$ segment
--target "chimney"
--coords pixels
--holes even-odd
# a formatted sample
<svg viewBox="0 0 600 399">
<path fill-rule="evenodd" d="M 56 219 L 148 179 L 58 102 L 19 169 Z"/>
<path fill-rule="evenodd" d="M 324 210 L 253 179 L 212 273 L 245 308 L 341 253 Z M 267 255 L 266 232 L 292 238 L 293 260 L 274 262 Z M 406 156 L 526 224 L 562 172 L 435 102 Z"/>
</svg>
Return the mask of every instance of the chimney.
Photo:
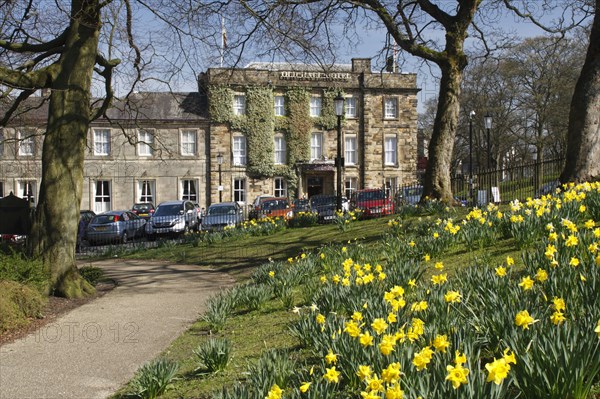
<svg viewBox="0 0 600 399">
<path fill-rule="evenodd" d="M 352 72 L 355 73 L 371 73 L 371 59 L 369 58 L 353 58 L 352 61 Z"/>
</svg>

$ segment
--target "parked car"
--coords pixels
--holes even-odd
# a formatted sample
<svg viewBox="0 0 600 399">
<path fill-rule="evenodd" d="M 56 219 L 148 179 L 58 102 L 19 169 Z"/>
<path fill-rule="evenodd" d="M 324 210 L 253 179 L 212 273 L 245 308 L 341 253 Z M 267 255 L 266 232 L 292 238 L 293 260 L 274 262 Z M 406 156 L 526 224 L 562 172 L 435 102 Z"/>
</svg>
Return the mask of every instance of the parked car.
<svg viewBox="0 0 600 399">
<path fill-rule="evenodd" d="M 337 197 L 333 195 L 314 195 L 309 198 L 310 203 L 310 207 L 311 211 L 317 214 L 319 222 L 331 222 L 335 219 L 336 215 L 337 203 Z"/>
<path fill-rule="evenodd" d="M 378 217 L 386 215 L 390 215 L 394 213 L 394 202 L 388 193 L 386 189 L 363 189 L 355 192 L 351 207 L 353 209 L 357 209 L 361 211 L 363 217 Z"/>
<path fill-rule="evenodd" d="M 262 205 L 263 202 L 269 199 L 276 198 L 272 195 L 267 194 L 263 194 L 256 197 L 248 214 L 248 218 L 252 220 L 261 217 L 260 212 Z"/>
<path fill-rule="evenodd" d="M 96 215 L 96 213 L 90 210 L 80 210 L 80 217 L 78 227 L 76 246 L 76 249 L 79 249 L 83 241 L 87 239 L 87 228 L 90 222 Z"/>
<path fill-rule="evenodd" d="M 238 227 L 244 220 L 243 210 L 237 202 L 224 202 L 210 205 L 202 220 L 201 229 L 204 231 L 219 231 L 223 230 L 227 227 Z"/>
<path fill-rule="evenodd" d="M 184 234 L 190 231 L 199 229 L 198 213 L 192 201 L 184 200 L 176 200 L 160 203 L 146 225 L 145 230 L 149 240 L 155 240 L 157 235 L 178 234 Z"/>
<path fill-rule="evenodd" d="M 296 214 L 302 212 L 309 212 L 310 210 L 310 203 L 308 199 L 295 199 L 293 203 L 293 213 Z"/>
<path fill-rule="evenodd" d="M 129 210 L 118 210 L 105 212 L 95 216 L 90 222 L 86 230 L 86 237 L 90 244 L 118 242 L 125 243 L 132 239 L 138 238 L 144 236 L 144 228 L 147 222 Z"/>
<path fill-rule="evenodd" d="M 291 207 L 290 203 L 288 199 L 284 197 L 279 197 L 275 198 L 270 198 L 262 201 L 259 212 L 259 217 L 266 217 L 275 218 L 280 217 L 285 219 L 289 219 L 293 217 L 293 211 Z"/>
<path fill-rule="evenodd" d="M 140 217 L 147 220 L 150 219 L 151 215 L 155 212 L 155 208 L 153 204 L 148 202 L 146 203 L 138 203 L 134 204 L 131 211 Z"/>
<path fill-rule="evenodd" d="M 418 204 L 422 196 L 423 192 L 423 185 L 417 185 L 413 186 L 404 187 L 399 190 L 397 194 L 397 200 L 399 205 L 414 205 Z"/>
</svg>

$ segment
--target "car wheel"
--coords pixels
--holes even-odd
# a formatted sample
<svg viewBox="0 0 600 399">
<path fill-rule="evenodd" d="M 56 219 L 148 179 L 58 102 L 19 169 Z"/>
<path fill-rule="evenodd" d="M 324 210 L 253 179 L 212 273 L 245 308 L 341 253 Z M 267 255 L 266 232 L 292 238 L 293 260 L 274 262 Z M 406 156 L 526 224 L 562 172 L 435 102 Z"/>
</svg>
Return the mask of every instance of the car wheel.
<svg viewBox="0 0 600 399">
<path fill-rule="evenodd" d="M 125 244 L 126 242 L 127 244 L 128 238 L 127 231 L 124 231 L 121 237 L 121 243 Z"/>
</svg>

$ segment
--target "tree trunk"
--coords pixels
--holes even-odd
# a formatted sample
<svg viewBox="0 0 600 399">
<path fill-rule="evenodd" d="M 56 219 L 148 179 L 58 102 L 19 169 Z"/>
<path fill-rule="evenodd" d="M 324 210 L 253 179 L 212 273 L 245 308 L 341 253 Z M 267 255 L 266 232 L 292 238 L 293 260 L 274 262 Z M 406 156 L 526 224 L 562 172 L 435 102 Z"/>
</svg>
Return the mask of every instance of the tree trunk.
<svg viewBox="0 0 600 399">
<path fill-rule="evenodd" d="M 565 167 L 560 177 L 561 182 L 591 180 L 600 178 L 600 61 L 600 0 L 596 0 L 595 9 L 595 14 L 585 61 L 572 98 L 569 119 L 567 142 L 566 162 Z"/>
<path fill-rule="evenodd" d="M 94 288 L 79 276 L 75 261 L 75 249 L 83 180 L 83 165 L 88 127 L 90 122 L 90 93 L 92 76 L 96 58 L 100 25 L 99 0 L 72 0 L 71 24 L 65 49 L 57 63 L 57 73 L 53 76 L 52 88 L 49 104 L 47 130 L 44 140 L 42 158 L 42 176 L 39 199 L 31 235 L 31 254 L 40 257 L 45 265 L 50 271 L 50 282 L 49 293 L 71 298 L 85 296 L 94 292 Z"/>
<path fill-rule="evenodd" d="M 427 197 L 437 199 L 450 204 L 453 200 L 450 176 L 450 169 L 455 136 L 456 134 L 460 109 L 459 97 L 461 92 L 462 70 L 458 62 L 450 62 L 446 65 L 441 66 L 441 76 L 438 105 L 431 140 L 429 146 L 429 158 L 425 174 L 423 199 Z"/>
</svg>

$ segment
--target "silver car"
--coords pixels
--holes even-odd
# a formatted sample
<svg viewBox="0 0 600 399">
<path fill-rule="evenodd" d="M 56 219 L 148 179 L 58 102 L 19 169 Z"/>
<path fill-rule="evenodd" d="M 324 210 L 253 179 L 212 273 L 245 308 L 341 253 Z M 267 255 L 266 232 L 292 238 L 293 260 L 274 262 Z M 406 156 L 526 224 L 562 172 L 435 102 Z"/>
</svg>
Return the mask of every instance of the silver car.
<svg viewBox="0 0 600 399">
<path fill-rule="evenodd" d="M 179 235 L 184 234 L 192 230 L 197 230 L 199 226 L 198 213 L 193 202 L 186 200 L 177 200 L 160 203 L 146 225 L 145 230 L 149 240 L 154 240 L 157 235 L 177 234 Z"/>
<path fill-rule="evenodd" d="M 237 202 L 223 202 L 225 203 L 214 204 L 209 207 L 202 220 L 201 229 L 205 231 L 218 231 L 223 230 L 227 227 L 235 227 L 240 225 L 244 221 L 243 210 Z"/>
<path fill-rule="evenodd" d="M 86 230 L 86 236 L 89 243 L 94 244 L 98 243 L 103 244 L 118 242 L 125 243 L 132 239 L 143 237 L 146 221 L 130 211 L 124 210 L 118 211 L 110 211 L 94 216 L 89 223 Z"/>
</svg>

